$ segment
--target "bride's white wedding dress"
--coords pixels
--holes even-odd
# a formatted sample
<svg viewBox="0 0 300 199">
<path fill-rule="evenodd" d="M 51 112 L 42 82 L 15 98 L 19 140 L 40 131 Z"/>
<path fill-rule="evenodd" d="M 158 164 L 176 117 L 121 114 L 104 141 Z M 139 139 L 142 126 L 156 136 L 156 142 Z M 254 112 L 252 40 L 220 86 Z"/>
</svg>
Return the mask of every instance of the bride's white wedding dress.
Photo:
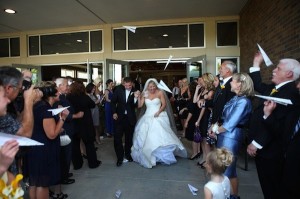
<svg viewBox="0 0 300 199">
<path fill-rule="evenodd" d="M 186 150 L 181 142 L 177 137 L 171 128 L 168 116 L 165 111 L 161 112 L 158 117 L 154 117 L 154 114 L 159 110 L 161 106 L 161 102 L 159 98 L 155 98 L 151 100 L 146 98 L 145 101 L 146 107 L 146 111 L 145 113 L 136 124 L 135 130 L 133 138 L 133 145 L 131 149 L 131 155 L 134 161 L 147 168 L 151 168 L 156 165 L 156 162 L 161 162 L 161 163 L 169 165 L 177 162 L 175 156 L 178 156 L 186 158 L 187 154 Z"/>
</svg>

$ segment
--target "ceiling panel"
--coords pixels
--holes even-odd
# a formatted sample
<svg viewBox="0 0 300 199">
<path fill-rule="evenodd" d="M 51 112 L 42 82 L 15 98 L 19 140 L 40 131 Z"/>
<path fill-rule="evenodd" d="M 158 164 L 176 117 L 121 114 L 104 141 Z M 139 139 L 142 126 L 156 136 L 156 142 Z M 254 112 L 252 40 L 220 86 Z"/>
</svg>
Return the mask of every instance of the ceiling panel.
<svg viewBox="0 0 300 199">
<path fill-rule="evenodd" d="M 52 0 L 48 1 L 42 0 L 0 0 L 0 33 L 37 30 L 67 27 L 85 26 L 101 24 L 126 23 L 131 22 L 170 19 L 198 17 L 221 16 L 229 16 L 238 15 L 242 8 L 246 4 L 247 0 L 163 0 Z M 10 15 L 3 12 L 5 8 L 15 9 L 18 13 L 14 15 Z"/>
</svg>

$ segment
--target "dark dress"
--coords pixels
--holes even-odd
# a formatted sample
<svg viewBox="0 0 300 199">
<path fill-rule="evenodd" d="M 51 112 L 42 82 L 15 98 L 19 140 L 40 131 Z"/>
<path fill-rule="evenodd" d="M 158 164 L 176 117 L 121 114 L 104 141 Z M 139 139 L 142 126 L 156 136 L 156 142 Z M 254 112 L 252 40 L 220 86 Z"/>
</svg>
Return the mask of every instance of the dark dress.
<svg viewBox="0 0 300 199">
<path fill-rule="evenodd" d="M 176 101 L 176 108 L 178 112 L 179 113 L 181 109 L 182 110 L 183 108 L 187 108 L 188 102 L 186 99 L 189 97 L 188 94 L 188 89 L 183 93 L 179 93 L 178 98 Z M 188 115 L 188 111 L 185 110 L 181 115 L 179 114 L 179 117 L 181 119 L 186 119 Z"/>
<path fill-rule="evenodd" d="M 83 161 L 81 154 L 80 147 L 80 138 L 84 142 L 86 149 L 86 153 L 89 167 L 92 168 L 99 166 L 99 164 L 97 161 L 97 157 L 94 144 L 95 138 L 95 132 L 92 115 L 90 109 L 95 108 L 95 103 L 89 96 L 85 94 L 79 95 L 75 95 L 71 94 L 67 96 L 67 98 L 74 108 L 74 112 L 77 113 L 81 111 L 85 113 L 82 118 L 76 119 L 74 121 L 74 126 L 75 128 L 73 142 L 72 160 L 74 169 L 79 169 L 82 167 Z"/>
<path fill-rule="evenodd" d="M 110 134 L 111 135 L 113 135 L 114 130 L 113 127 L 113 120 L 111 108 L 111 103 L 107 101 L 105 103 L 105 124 L 106 132 Z M 107 89 L 106 89 L 108 92 L 108 99 L 111 100 L 113 95 L 113 92 Z"/>
<path fill-rule="evenodd" d="M 188 114 L 189 113 L 193 114 L 188 123 L 188 125 L 185 132 L 185 136 L 187 140 L 192 141 L 193 141 L 194 138 L 195 124 L 199 116 L 200 112 L 200 110 L 196 103 L 193 103 L 192 100 L 189 100 L 187 106 L 188 110 Z"/>
<path fill-rule="evenodd" d="M 42 187 L 46 187 L 54 185 L 59 184 L 60 178 L 60 140 L 58 135 L 55 139 L 50 139 L 47 137 L 43 127 L 43 120 L 49 118 L 53 118 L 52 113 L 47 110 L 52 108 L 49 103 L 44 101 L 40 101 L 33 107 L 34 120 L 34 124 L 33 133 L 31 138 L 34 140 L 45 144 L 42 146 L 36 146 L 32 147 L 28 154 L 28 160 L 27 165 L 29 177 L 29 182 L 30 186 Z"/>
</svg>

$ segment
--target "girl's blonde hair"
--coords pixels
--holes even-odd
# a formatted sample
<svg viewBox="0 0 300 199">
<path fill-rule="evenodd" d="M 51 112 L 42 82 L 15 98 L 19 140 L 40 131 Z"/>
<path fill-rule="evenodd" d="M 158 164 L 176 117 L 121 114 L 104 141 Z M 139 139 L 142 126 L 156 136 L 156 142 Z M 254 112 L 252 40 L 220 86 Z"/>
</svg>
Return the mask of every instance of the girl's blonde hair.
<svg viewBox="0 0 300 199">
<path fill-rule="evenodd" d="M 228 166 L 232 163 L 233 159 L 234 158 L 232 153 L 228 150 L 225 148 L 219 148 L 209 152 L 209 154 L 207 156 L 207 164 L 210 165 L 211 170 L 213 174 L 215 174 L 222 175 L 225 171 Z"/>
</svg>

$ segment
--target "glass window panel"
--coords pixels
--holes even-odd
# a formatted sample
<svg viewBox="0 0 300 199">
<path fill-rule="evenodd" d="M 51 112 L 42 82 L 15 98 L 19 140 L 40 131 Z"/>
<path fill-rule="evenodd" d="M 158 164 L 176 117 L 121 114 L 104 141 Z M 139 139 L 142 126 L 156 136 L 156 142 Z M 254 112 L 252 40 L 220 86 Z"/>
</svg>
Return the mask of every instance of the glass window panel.
<svg viewBox="0 0 300 199">
<path fill-rule="evenodd" d="M 9 57 L 9 39 L 7 38 L 5 39 L 0 39 L 0 57 Z"/>
<path fill-rule="evenodd" d="M 204 24 L 190 24 L 189 26 L 190 42 L 190 47 L 204 47 Z"/>
<path fill-rule="evenodd" d="M 220 23 L 217 23 L 217 46 L 237 46 L 238 37 L 237 22 L 224 22 Z"/>
<path fill-rule="evenodd" d="M 91 53 L 92 52 L 102 51 L 102 31 L 100 30 L 98 31 L 91 31 L 90 34 L 91 49 Z"/>
<path fill-rule="evenodd" d="M 59 54 L 72 53 L 89 52 L 89 47 L 88 32 L 77 32 L 75 33 L 56 34 L 50 35 L 42 35 L 41 38 L 41 53 L 42 55 L 51 54 Z"/>
<path fill-rule="evenodd" d="M 61 76 L 64 77 L 70 76 L 70 77 L 74 78 L 75 77 L 74 73 L 75 74 L 74 70 L 62 69 L 61 70 Z"/>
<path fill-rule="evenodd" d="M 114 38 L 114 50 L 126 50 L 126 29 L 115 29 L 113 30 Z"/>
<path fill-rule="evenodd" d="M 29 56 L 32 55 L 39 55 L 39 36 L 29 36 Z"/>
<path fill-rule="evenodd" d="M 187 47 L 187 25 L 174 25 L 172 26 L 165 26 L 149 27 L 145 27 L 137 28 L 135 33 L 128 31 L 128 45 L 129 50 L 140 49 L 144 49 L 167 48 L 172 48 Z"/>
<path fill-rule="evenodd" d="M 77 71 L 77 78 L 82 79 L 87 79 L 88 78 L 87 73 L 88 72 Z"/>
<path fill-rule="evenodd" d="M 15 57 L 20 56 L 20 38 L 11 38 L 10 41 L 10 49 L 11 57 Z"/>
</svg>

